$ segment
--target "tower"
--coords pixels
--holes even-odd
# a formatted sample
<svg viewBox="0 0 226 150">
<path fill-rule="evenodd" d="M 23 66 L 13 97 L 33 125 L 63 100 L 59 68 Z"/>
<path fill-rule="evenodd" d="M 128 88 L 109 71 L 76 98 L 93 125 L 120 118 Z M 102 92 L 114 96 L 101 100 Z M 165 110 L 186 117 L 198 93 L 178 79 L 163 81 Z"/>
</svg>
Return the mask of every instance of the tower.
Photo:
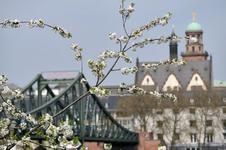
<svg viewBox="0 0 226 150">
<path fill-rule="evenodd" d="M 188 40 L 187 39 L 186 46 L 186 51 L 181 53 L 181 57 L 182 56 L 184 60 L 189 61 L 198 61 L 207 60 L 208 56 L 208 51 L 207 53 L 204 49 L 203 42 L 203 32 L 202 28 L 200 24 L 196 22 L 195 18 L 196 14 L 194 12 L 192 13 L 193 17 L 193 22 L 188 25 L 185 33 Z"/>
</svg>

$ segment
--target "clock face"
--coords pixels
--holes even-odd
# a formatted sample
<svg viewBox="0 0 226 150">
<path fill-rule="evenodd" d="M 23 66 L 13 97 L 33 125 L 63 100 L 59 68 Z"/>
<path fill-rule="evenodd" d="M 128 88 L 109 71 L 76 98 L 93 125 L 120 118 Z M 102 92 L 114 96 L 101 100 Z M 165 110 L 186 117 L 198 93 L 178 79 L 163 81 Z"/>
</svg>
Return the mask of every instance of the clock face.
<svg viewBox="0 0 226 150">
<path fill-rule="evenodd" d="M 195 37 L 190 37 L 189 42 L 192 43 L 197 43 L 198 41 L 199 40 Z"/>
</svg>

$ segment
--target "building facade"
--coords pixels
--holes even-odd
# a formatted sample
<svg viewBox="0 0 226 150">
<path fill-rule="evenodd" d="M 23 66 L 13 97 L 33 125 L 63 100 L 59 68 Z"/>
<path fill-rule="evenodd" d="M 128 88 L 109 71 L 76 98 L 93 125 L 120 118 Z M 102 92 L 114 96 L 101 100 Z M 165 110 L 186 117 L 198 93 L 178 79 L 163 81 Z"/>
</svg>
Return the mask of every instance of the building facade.
<svg viewBox="0 0 226 150">
<path fill-rule="evenodd" d="M 205 49 L 203 39 L 204 32 L 200 24 L 194 20 L 188 25 L 185 34 L 187 39 L 186 41 L 185 50 L 181 54 L 181 58 L 185 60 L 187 64 L 183 66 L 172 65 L 163 65 L 155 69 L 148 69 L 144 68 L 144 65 L 158 63 L 156 62 L 143 62 L 137 59 L 136 64 L 138 71 L 135 75 L 135 85 L 143 88 L 148 91 L 156 90 L 162 92 L 179 92 L 186 98 L 186 102 L 182 105 L 177 113 L 175 113 L 174 108 L 166 105 L 159 110 L 159 108 L 153 109 L 155 115 L 151 117 L 148 122 L 148 132 L 152 132 L 154 139 L 159 139 L 165 144 L 169 146 L 171 145 L 179 147 L 183 147 L 187 150 L 189 149 L 196 150 L 202 145 L 213 147 L 218 146 L 222 146 L 226 144 L 226 82 L 217 80 L 213 80 L 212 65 L 212 58 Z M 117 103 L 121 97 L 117 91 L 117 87 L 110 86 L 112 87 L 106 87 L 112 90 L 114 94 L 103 100 L 105 104 L 114 117 L 126 127 L 133 130 L 139 130 L 139 121 L 132 116 L 130 117 L 121 117 L 117 116 Z M 178 45 L 177 41 L 173 40 L 173 36 L 176 36 L 174 30 L 171 35 L 172 37 L 169 46 L 170 59 L 178 59 Z"/>
</svg>

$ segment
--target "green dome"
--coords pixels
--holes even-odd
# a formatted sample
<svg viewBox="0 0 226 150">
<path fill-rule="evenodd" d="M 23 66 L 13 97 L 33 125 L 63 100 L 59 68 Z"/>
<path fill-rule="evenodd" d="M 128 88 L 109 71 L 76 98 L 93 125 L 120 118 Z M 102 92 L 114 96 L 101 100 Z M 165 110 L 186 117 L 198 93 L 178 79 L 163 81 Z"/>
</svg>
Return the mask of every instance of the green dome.
<svg viewBox="0 0 226 150">
<path fill-rule="evenodd" d="M 202 28 L 200 24 L 196 22 L 191 22 L 193 23 L 190 23 L 187 27 L 186 31 L 194 31 L 192 32 L 197 31 L 202 31 Z"/>
</svg>

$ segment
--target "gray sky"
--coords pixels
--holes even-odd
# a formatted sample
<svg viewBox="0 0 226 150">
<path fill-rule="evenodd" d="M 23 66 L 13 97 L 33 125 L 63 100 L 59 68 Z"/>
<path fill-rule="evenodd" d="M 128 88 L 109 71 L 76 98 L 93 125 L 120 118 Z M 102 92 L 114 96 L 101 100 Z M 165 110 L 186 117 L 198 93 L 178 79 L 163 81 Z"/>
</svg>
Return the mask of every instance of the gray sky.
<svg viewBox="0 0 226 150">
<path fill-rule="evenodd" d="M 67 0 L 63 1 L 49 0 L 41 0 L 37 1 L 25 0 L 1 0 L 0 5 L 0 20 L 7 19 L 13 19 L 24 20 L 37 19 L 41 18 L 48 23 L 61 26 L 70 31 L 73 35 L 72 40 L 67 40 L 62 38 L 49 29 L 43 29 L 23 27 L 16 29 L 0 29 L 0 73 L 6 74 L 11 82 L 24 86 L 34 78 L 36 74 L 45 71 L 79 70 L 79 63 L 74 61 L 73 54 L 69 47 L 74 41 L 84 48 L 84 59 L 94 58 L 102 51 L 108 49 L 116 49 L 118 46 L 108 39 L 107 34 L 110 32 L 122 33 L 122 29 L 120 17 L 118 11 L 120 0 Z M 148 22 L 156 17 L 160 17 L 169 11 L 173 13 L 173 17 L 167 26 L 163 27 L 158 27 L 146 33 L 144 37 L 158 37 L 162 35 L 169 35 L 174 24 L 177 35 L 183 36 L 187 26 L 192 20 L 191 14 L 194 10 L 197 14 L 197 21 L 201 24 L 204 31 L 204 47 L 213 57 L 213 69 L 214 79 L 226 80 L 226 49 L 226 18 L 226 0 L 220 0 L 215 1 L 211 0 L 139 0 L 129 1 L 126 2 L 135 2 L 135 7 L 136 11 L 128 23 L 128 28 L 133 29 Z M 150 61 L 168 59 L 169 51 L 167 43 L 162 45 L 151 45 L 139 50 L 135 53 L 130 53 L 133 58 L 139 57 L 140 61 Z M 114 85 L 124 81 L 127 83 L 134 83 L 134 76 L 120 76 L 114 73 L 110 77 L 104 84 L 109 84 Z M 87 68 L 85 62 L 84 73 L 90 82 L 94 83 L 95 79 Z M 183 41 L 179 43 L 179 54 L 186 49 Z"/>
</svg>

